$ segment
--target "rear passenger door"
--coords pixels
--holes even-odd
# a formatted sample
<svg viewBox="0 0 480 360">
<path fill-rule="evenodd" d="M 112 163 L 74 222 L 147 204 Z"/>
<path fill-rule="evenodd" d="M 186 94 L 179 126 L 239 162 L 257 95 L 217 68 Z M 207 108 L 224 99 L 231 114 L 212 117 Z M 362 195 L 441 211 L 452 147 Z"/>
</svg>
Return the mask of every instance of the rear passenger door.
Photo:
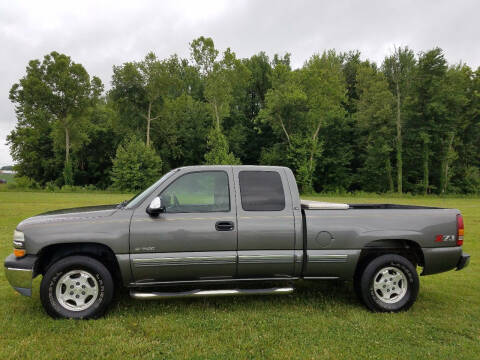
<svg viewBox="0 0 480 360">
<path fill-rule="evenodd" d="M 238 264 L 237 276 L 241 278 L 258 277 L 271 278 L 293 276 L 294 268 L 295 229 L 292 201 L 285 172 L 281 169 L 277 170 L 261 170 L 257 167 L 238 167 L 233 169 L 236 186 L 237 206 L 238 241 Z"/>
</svg>

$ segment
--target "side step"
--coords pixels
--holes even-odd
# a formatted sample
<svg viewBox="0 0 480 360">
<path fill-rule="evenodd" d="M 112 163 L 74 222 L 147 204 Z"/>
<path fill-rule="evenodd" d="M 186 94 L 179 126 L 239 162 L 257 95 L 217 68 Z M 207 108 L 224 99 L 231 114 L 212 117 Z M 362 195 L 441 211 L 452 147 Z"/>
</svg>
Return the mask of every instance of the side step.
<svg viewBox="0 0 480 360">
<path fill-rule="evenodd" d="M 140 292 L 134 290 L 130 291 L 130 296 L 135 299 L 140 299 L 144 300 L 157 299 L 178 298 L 199 297 L 224 296 L 249 295 L 259 295 L 282 294 L 289 294 L 294 291 L 294 287 L 274 287 L 276 288 L 260 289 L 235 289 L 213 290 L 196 290 L 177 292 Z"/>
</svg>

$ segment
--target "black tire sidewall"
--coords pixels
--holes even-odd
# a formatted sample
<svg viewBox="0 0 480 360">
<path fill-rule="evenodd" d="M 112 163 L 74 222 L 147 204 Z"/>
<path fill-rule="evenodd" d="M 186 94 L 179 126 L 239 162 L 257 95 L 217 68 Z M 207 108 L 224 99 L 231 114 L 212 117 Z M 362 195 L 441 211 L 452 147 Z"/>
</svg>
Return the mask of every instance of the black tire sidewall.
<svg viewBox="0 0 480 360">
<path fill-rule="evenodd" d="M 365 269 L 361 277 L 360 284 L 361 296 L 364 303 L 370 310 L 380 312 L 395 312 L 408 310 L 413 304 L 417 297 L 419 289 L 419 278 L 415 267 L 410 261 L 402 256 L 390 254 L 391 255 L 383 255 L 376 258 L 369 263 Z M 406 295 L 398 302 L 392 304 L 384 302 L 375 295 L 373 288 L 373 280 L 378 271 L 389 266 L 396 267 L 404 273 L 408 283 Z"/>
<path fill-rule="evenodd" d="M 111 274 L 103 264 L 95 259 L 85 256 L 71 256 L 62 259 L 53 264 L 48 270 L 42 280 L 40 288 L 40 295 L 43 306 L 49 315 L 56 318 L 68 318 L 83 319 L 96 318 L 103 315 L 112 299 L 114 291 L 114 285 Z M 93 304 L 88 308 L 82 311 L 72 311 L 65 308 L 60 304 L 56 296 L 56 286 L 62 275 L 72 270 L 85 270 L 94 276 L 98 283 L 99 291 L 97 298 Z"/>
</svg>

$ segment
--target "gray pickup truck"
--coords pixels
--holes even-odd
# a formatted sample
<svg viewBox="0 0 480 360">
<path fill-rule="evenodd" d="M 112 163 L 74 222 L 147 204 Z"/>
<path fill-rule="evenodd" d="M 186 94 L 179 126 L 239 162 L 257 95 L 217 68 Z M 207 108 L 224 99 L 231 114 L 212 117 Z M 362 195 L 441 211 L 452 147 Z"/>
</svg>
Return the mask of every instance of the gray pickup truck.
<svg viewBox="0 0 480 360">
<path fill-rule="evenodd" d="M 104 313 L 112 299 L 115 288 L 126 287 L 133 298 L 140 299 L 253 294 L 290 294 L 297 280 L 353 280 L 355 292 L 368 308 L 374 311 L 394 312 L 408 309 L 415 302 L 419 288 L 417 266 L 423 267 L 422 276 L 467 267 L 470 258 L 462 250 L 464 226 L 459 210 L 416 206 L 327 203 L 301 200 L 292 170 L 282 167 L 252 166 L 192 166 L 172 170 L 151 186 L 127 202 L 116 205 L 90 207 L 53 211 L 26 219 L 20 223 L 14 233 L 14 253 L 5 260 L 6 275 L 11 285 L 21 294 L 31 296 L 32 278 L 42 273 L 40 298 L 47 313 L 53 317 L 76 318 L 96 318 Z"/>
</svg>

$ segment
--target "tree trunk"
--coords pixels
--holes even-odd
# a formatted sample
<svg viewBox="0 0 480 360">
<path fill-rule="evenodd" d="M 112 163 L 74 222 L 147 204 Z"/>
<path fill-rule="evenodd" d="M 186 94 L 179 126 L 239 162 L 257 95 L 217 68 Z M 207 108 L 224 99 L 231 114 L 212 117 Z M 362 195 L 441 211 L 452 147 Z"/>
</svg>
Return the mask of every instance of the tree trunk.
<svg viewBox="0 0 480 360">
<path fill-rule="evenodd" d="M 146 142 L 146 146 L 149 147 L 150 145 L 150 133 L 151 115 L 151 107 L 152 103 L 150 101 L 148 106 L 147 121 L 147 125 Z"/>
<path fill-rule="evenodd" d="M 428 139 L 424 139 L 423 146 L 423 160 L 424 180 L 424 194 L 428 194 L 429 184 L 429 150 Z"/>
<path fill-rule="evenodd" d="M 69 161 L 70 140 L 69 130 L 68 126 L 65 126 L 65 147 L 66 145 L 65 154 L 65 163 L 67 164 Z"/>
<path fill-rule="evenodd" d="M 403 149 L 402 138 L 401 110 L 400 91 L 398 82 L 396 83 L 397 101 L 397 119 L 396 123 L 397 131 L 397 144 L 396 148 L 397 168 L 397 191 L 401 194 L 403 190 L 402 186 L 403 182 L 403 164 L 402 153 Z"/>
<path fill-rule="evenodd" d="M 217 130 L 220 130 L 220 121 L 219 117 L 217 103 L 215 98 L 214 101 L 214 105 L 213 103 L 215 112 L 216 126 Z"/>
<path fill-rule="evenodd" d="M 291 145 L 290 138 L 290 137 L 281 118 L 282 117 L 278 116 L 279 121 L 284 132 L 286 136 L 288 144 Z"/>
<path fill-rule="evenodd" d="M 313 173 L 313 158 L 317 148 L 317 139 L 320 128 L 321 123 L 320 120 L 315 131 L 312 138 L 313 142 L 311 151 L 310 155 L 309 164 L 309 170 L 312 175 Z"/>
<path fill-rule="evenodd" d="M 386 165 L 385 163 L 386 169 L 386 171 L 389 184 L 389 191 L 392 192 L 394 191 L 394 184 L 392 174 L 392 170 L 390 158 L 388 157 L 386 160 Z"/>
<path fill-rule="evenodd" d="M 452 152 L 452 148 L 454 137 L 454 133 L 451 133 L 450 136 L 448 144 L 444 158 L 442 159 L 442 163 L 441 170 L 442 168 L 441 181 L 441 194 L 446 193 L 448 187 L 449 177 L 448 175 L 449 171 L 450 155 Z"/>
</svg>

